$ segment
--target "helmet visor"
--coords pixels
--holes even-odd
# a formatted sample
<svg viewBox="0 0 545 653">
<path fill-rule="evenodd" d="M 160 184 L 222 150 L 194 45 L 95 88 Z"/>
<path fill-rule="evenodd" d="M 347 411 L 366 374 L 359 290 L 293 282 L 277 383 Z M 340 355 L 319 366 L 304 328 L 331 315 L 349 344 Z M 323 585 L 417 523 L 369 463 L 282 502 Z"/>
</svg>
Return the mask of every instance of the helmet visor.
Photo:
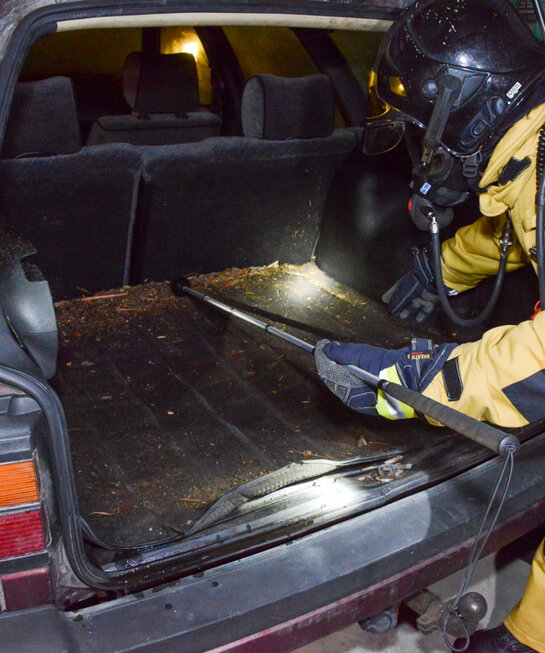
<svg viewBox="0 0 545 653">
<path fill-rule="evenodd" d="M 367 121 L 363 137 L 363 152 L 368 155 L 379 155 L 390 151 L 396 148 L 402 140 L 405 133 L 405 123 L 401 118 L 399 112 L 388 112 L 398 114 L 398 120 L 387 119 L 387 116 L 377 119 L 371 119 Z"/>
<path fill-rule="evenodd" d="M 399 145 L 405 134 L 407 125 L 411 124 L 425 131 L 424 125 L 411 116 L 392 107 L 386 105 L 387 109 L 383 114 L 378 117 L 372 117 L 368 116 L 363 137 L 363 153 L 370 155 L 380 155 L 392 150 Z"/>
</svg>

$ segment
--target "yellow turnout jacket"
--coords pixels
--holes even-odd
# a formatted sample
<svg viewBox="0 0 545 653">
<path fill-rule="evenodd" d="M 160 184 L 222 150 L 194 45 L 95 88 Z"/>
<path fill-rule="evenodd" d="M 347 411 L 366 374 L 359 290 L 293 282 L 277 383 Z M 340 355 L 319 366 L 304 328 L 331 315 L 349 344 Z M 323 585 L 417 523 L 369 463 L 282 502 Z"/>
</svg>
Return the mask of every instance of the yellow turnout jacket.
<svg viewBox="0 0 545 653">
<path fill-rule="evenodd" d="M 499 240 L 508 211 L 512 219 L 514 242 L 510 250 L 507 263 L 508 272 L 530 263 L 537 268 L 528 250 L 536 245 L 535 225 L 536 167 L 536 155 L 539 132 L 545 121 L 545 104 L 537 107 L 511 127 L 496 147 L 480 182 L 480 187 L 485 191 L 480 196 L 480 210 L 483 215 L 471 225 L 459 229 L 453 238 L 445 242 L 442 249 L 444 283 L 459 292 L 472 288 L 485 278 L 497 274 L 500 255 Z M 521 426 L 545 416 L 545 310 L 533 320 L 528 319 L 517 325 L 508 325 L 490 329 L 479 341 L 460 345 L 453 350 L 448 360 L 457 359 L 457 371 L 462 391 L 458 398 L 449 400 L 444 374 L 438 374 L 425 391 L 425 395 L 474 417 L 507 427 Z M 513 160 L 524 161 L 526 166 L 514 179 L 502 185 L 499 178 L 506 165 Z"/>
</svg>

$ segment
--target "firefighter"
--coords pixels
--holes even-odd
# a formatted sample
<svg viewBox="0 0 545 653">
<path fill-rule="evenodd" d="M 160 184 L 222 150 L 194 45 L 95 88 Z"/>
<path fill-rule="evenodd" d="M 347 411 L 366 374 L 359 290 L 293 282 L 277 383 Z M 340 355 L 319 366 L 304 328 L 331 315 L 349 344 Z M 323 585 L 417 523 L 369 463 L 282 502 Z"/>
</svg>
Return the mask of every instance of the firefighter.
<svg viewBox="0 0 545 653">
<path fill-rule="evenodd" d="M 397 118 L 419 126 L 424 133 L 421 165 L 415 167 L 413 188 L 416 204 L 428 203 L 444 212 L 467 198 L 470 191 L 478 192 L 481 216 L 442 245 L 441 275 L 446 294 L 462 293 L 497 272 L 503 247 L 507 272 L 528 264 L 536 266 L 536 159 L 541 128 L 545 144 L 545 48 L 535 39 L 508 0 L 418 0 L 392 25 L 380 48 L 374 68 L 378 98 L 391 107 Z M 517 324 L 489 329 L 477 342 L 438 344 L 416 337 L 410 345 L 394 351 L 368 345 L 321 341 L 316 348 L 316 364 L 321 379 L 347 406 L 362 413 L 393 419 L 415 418 L 415 410 L 382 394 L 347 372 L 342 366 L 352 364 L 420 392 L 477 419 L 508 427 L 519 427 L 545 417 L 545 311 Z M 467 651 L 520 653 L 534 650 L 545 653 L 545 563 L 542 543 L 535 557 L 523 599 L 499 628 L 476 632 Z M 392 315 L 423 323 L 439 304 L 436 276 L 428 250 L 417 249 L 412 269 L 383 296 Z M 512 222 L 512 244 L 507 248 L 502 238 L 506 221 Z"/>
</svg>

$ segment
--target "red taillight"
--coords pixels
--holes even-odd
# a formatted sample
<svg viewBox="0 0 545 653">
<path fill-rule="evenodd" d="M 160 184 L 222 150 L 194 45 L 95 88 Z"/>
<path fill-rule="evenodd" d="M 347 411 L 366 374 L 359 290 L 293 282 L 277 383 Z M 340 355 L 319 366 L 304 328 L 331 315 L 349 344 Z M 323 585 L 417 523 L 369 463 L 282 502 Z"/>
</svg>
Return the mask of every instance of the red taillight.
<svg viewBox="0 0 545 653">
<path fill-rule="evenodd" d="M 44 564 L 46 545 L 46 531 L 43 521 L 43 507 L 40 500 L 39 484 L 37 476 L 37 465 L 34 460 L 0 463 L 0 561 L 11 557 L 9 573 L 4 573 L 0 578 L 0 595 L 3 595 L 3 610 L 15 610 L 42 604 L 49 601 L 49 566 Z M 24 556 L 26 560 L 19 565 L 18 559 Z"/>
<path fill-rule="evenodd" d="M 5 515 L 0 516 L 0 559 L 37 552 L 45 549 L 45 544 L 40 512 L 39 510 L 34 510 L 21 513 Z"/>
</svg>

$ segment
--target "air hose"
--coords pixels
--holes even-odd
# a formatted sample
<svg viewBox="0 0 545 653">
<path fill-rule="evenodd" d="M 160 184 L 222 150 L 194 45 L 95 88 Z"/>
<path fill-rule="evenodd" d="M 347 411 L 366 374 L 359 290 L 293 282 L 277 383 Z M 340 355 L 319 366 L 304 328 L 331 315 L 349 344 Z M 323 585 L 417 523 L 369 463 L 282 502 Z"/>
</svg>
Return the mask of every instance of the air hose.
<svg viewBox="0 0 545 653">
<path fill-rule="evenodd" d="M 505 275 L 508 251 L 512 242 L 512 224 L 509 216 L 506 220 L 500 241 L 501 249 L 498 273 L 492 293 L 485 307 L 477 316 L 467 319 L 461 317 L 452 309 L 443 282 L 441 266 L 441 245 L 439 235 L 439 226 L 433 212 L 429 212 L 434 276 L 435 276 L 437 292 L 443 309 L 449 318 L 458 325 L 468 327 L 475 326 L 483 322 L 489 316 L 495 305 L 501 289 Z M 545 178 L 543 174 L 545 167 L 545 124 L 540 128 L 536 158 L 536 244 L 535 253 L 538 277 L 540 305 L 545 308 Z"/>
<path fill-rule="evenodd" d="M 441 244 L 439 234 L 439 225 L 434 214 L 429 212 L 433 269 L 437 292 L 442 308 L 450 319 L 457 324 L 464 327 L 472 327 L 480 324 L 489 317 L 497 302 L 504 280 L 509 249 L 512 243 L 512 224 L 510 218 L 506 219 L 500 240 L 501 250 L 498 271 L 494 287 L 487 303 L 480 313 L 472 318 L 463 318 L 454 311 L 450 304 L 443 280 L 441 265 Z"/>
<path fill-rule="evenodd" d="M 543 125 L 540 131 L 539 135 L 536 159 L 536 259 L 538 275 L 539 295 L 542 309 L 545 306 L 545 245 L 544 241 L 545 225 L 545 177 L 543 174 L 545 167 L 545 125 Z"/>
</svg>

